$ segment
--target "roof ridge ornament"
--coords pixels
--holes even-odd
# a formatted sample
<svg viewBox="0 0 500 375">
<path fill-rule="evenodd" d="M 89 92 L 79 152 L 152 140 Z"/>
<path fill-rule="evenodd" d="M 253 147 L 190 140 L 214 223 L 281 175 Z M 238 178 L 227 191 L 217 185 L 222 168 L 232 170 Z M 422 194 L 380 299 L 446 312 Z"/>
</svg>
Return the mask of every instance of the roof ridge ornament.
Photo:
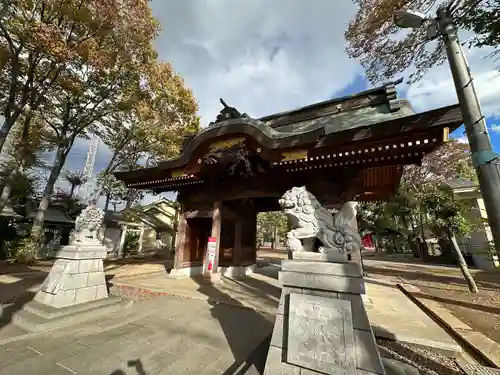
<svg viewBox="0 0 500 375">
<path fill-rule="evenodd" d="M 250 118 L 249 114 L 244 113 L 240 113 L 235 107 L 231 107 L 227 105 L 225 101 L 221 98 L 220 97 L 220 101 L 224 108 L 223 108 L 217 116 L 215 121 L 214 122 L 210 122 L 208 126 L 212 126 L 217 123 L 228 120 L 232 119 L 245 118 Z"/>
<path fill-rule="evenodd" d="M 399 110 L 403 105 L 397 94 L 396 85 L 402 83 L 403 79 L 404 78 L 400 78 L 396 80 L 388 83 L 384 86 L 386 94 L 387 99 L 387 103 L 389 107 L 390 112 L 395 112 Z"/>
</svg>

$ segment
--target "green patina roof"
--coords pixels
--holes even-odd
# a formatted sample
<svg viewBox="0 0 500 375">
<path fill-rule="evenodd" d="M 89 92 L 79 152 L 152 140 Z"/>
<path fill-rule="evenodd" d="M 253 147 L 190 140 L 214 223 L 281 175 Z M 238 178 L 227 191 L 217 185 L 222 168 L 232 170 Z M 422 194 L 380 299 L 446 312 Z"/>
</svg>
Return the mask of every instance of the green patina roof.
<svg viewBox="0 0 500 375">
<path fill-rule="evenodd" d="M 274 128 L 277 132 L 282 134 L 301 133 L 307 132 L 322 127 L 324 128 L 326 134 L 330 134 L 343 131 L 376 124 L 393 120 L 398 118 L 402 118 L 416 114 L 409 105 L 404 105 L 397 111 L 391 112 L 386 104 L 382 104 L 376 106 L 366 107 L 319 117 L 309 120 L 299 122 Z"/>
</svg>

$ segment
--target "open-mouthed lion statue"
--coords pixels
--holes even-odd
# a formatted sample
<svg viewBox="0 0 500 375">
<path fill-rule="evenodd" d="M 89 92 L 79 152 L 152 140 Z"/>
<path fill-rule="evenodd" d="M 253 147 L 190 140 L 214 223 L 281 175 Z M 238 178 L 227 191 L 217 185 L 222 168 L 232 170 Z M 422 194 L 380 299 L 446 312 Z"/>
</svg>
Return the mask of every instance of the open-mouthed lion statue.
<svg viewBox="0 0 500 375">
<path fill-rule="evenodd" d="M 287 247 L 292 251 L 314 251 L 314 248 L 305 248 L 304 243 L 314 243 L 317 238 L 322 245 L 317 249 L 321 253 L 337 253 L 350 254 L 361 249 L 361 237 L 357 231 L 356 216 L 357 212 L 356 210 L 357 202 L 346 202 L 342 208 L 333 216 L 326 208 L 322 207 L 316 198 L 304 186 L 300 187 L 294 187 L 284 193 L 279 202 L 283 212 L 289 219 L 293 229 L 287 233 Z"/>
</svg>

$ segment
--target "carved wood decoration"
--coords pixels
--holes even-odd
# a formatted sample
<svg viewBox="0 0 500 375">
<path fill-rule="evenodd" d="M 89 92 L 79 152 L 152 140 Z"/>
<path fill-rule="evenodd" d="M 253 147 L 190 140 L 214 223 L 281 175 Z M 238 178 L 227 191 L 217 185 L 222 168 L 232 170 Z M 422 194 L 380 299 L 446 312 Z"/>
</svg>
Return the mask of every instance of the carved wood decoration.
<svg viewBox="0 0 500 375">
<path fill-rule="evenodd" d="M 242 178 L 253 177 L 259 172 L 264 172 L 270 169 L 270 163 L 262 159 L 258 152 L 248 148 L 243 139 L 243 141 L 227 146 L 222 144 L 219 148 L 213 149 L 199 159 L 199 170 L 197 174 L 202 180 L 218 180 L 228 178 Z"/>
</svg>

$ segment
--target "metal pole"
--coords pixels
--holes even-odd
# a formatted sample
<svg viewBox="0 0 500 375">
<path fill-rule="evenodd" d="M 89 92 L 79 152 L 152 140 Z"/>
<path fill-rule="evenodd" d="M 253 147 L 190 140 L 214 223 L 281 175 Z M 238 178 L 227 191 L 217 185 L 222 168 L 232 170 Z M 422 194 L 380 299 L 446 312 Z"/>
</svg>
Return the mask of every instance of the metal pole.
<svg viewBox="0 0 500 375">
<path fill-rule="evenodd" d="M 493 237 L 497 253 L 500 255 L 500 161 L 497 154 L 493 151 L 484 116 L 482 112 L 474 86 L 472 77 L 457 35 L 457 30 L 454 26 L 452 17 L 444 7 L 437 10 L 437 19 L 440 33 L 443 37 L 446 47 L 446 51 L 459 103 L 463 114 L 465 127 L 469 143 L 473 163 L 478 176 L 480 188 Z"/>
</svg>

